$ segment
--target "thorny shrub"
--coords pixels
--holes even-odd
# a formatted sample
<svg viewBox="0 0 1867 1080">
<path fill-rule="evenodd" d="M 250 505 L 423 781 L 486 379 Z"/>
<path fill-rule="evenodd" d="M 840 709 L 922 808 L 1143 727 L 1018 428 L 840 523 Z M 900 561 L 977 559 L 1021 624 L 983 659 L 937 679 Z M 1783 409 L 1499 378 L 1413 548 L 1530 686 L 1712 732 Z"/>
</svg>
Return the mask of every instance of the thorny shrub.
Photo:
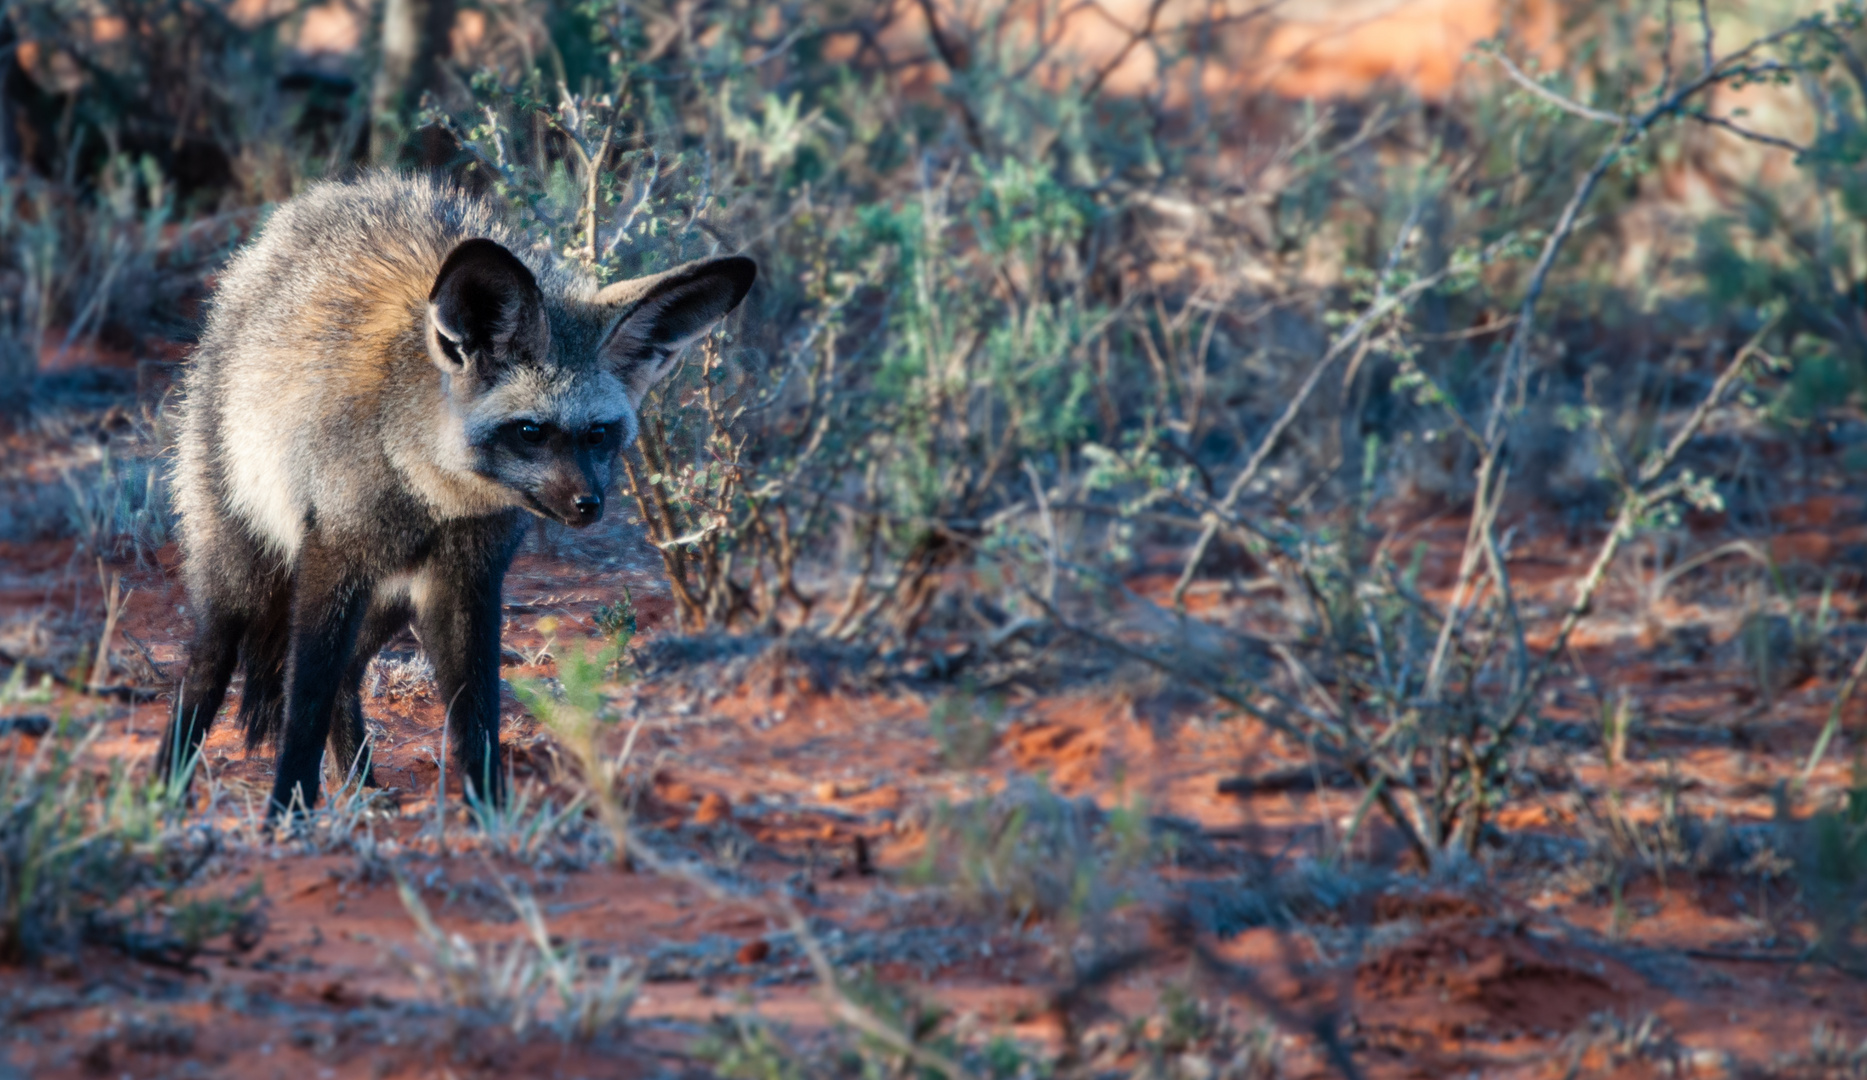
<svg viewBox="0 0 1867 1080">
<path fill-rule="evenodd" d="M 430 112 L 465 141 L 470 176 L 512 201 L 533 237 L 607 276 L 648 272 L 718 250 L 749 250 L 764 269 L 748 313 L 706 341 L 646 405 L 640 450 L 624 466 L 639 517 L 664 560 L 683 627 L 778 628 L 910 648 L 999 629 L 935 624 L 936 597 L 974 582 L 1008 619 L 1029 619 L 1177 672 L 1349 771 L 1425 866 L 1468 857 L 1504 799 L 1543 691 L 1620 550 L 1642 534 L 1677 529 L 1683 510 L 1718 511 L 1727 492 L 1688 449 L 1706 419 L 1730 398 L 1794 415 L 1798 349 L 1847 347 L 1808 301 L 1762 294 L 1727 319 L 1702 318 L 1738 272 L 1709 240 L 1702 270 L 1663 275 L 1681 320 L 1710 323 L 1680 348 L 1678 385 L 1659 398 L 1566 360 L 1544 313 L 1614 309 L 1617 288 L 1574 257 L 1605 242 L 1596 218 L 1620 203 L 1610 177 L 1636 183 L 1699 125 L 1771 147 L 1784 141 L 1708 111 L 1715 88 L 1835 86 L 1861 68 L 1854 8 L 1811 16 L 1734 47 L 1689 42 L 1671 19 L 1656 58 L 1647 23 L 1616 21 L 1573 80 L 1530 77 L 1498 41 L 1489 64 L 1515 90 L 1498 105 L 1441 115 L 1312 116 L 1248 174 L 1253 194 L 1229 201 L 1162 103 L 1105 101 L 1081 82 L 1037 80 L 1043 46 L 993 29 L 1011 10 L 968 9 L 933 30 L 952 81 L 939 102 L 890 94 L 889 70 L 815 63 L 826 30 L 804 11 L 776 13 L 776 38 L 751 7 L 725 3 L 700 11 L 679 60 L 640 47 L 643 24 L 618 11 L 582 9 L 576 64 L 478 77 L 473 109 Z M 1560 612 L 1530 612 L 1509 574 L 1511 531 L 1499 524 L 1513 476 L 1541 491 L 1604 503 L 1611 523 L 1589 571 Z M 1451 599 L 1429 601 L 1419 583 L 1422 551 L 1395 551 L 1377 514 L 1384 495 L 1424 485 L 1472 502 Z M 1818 142 L 1796 148 L 1807 199 L 1846 197 L 1856 124 L 1839 92 L 1815 111 Z M 1227 588 L 1243 559 L 1279 583 L 1283 608 L 1188 614 L 1188 593 Z M 1173 552 L 1178 577 L 1164 608 L 1122 586 L 1149 547 Z M 1339 258 L 1331 281 L 1315 293 L 1295 287 L 1323 245 Z M 1161 215 L 1189 220 L 1179 261 L 1158 256 Z M 1559 621 L 1551 643 L 1533 651 L 1529 622 L 1541 613 Z M 1102 633 L 1112 614 L 1151 642 Z M 1341 381 L 1340 406 L 1317 400 L 1324 378 Z"/>
</svg>

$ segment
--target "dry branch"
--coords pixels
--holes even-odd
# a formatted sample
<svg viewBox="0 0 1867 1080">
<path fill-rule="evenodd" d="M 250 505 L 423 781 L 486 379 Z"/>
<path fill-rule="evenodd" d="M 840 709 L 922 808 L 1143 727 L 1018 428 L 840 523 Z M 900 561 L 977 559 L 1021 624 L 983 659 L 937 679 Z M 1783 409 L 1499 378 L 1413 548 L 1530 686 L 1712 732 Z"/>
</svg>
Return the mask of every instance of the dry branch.
<svg viewBox="0 0 1867 1080">
<path fill-rule="evenodd" d="M 1211 543 L 1250 483 L 1255 479 L 1320 382 L 1322 375 L 1384 318 L 1403 309 L 1417 297 L 1439 286 L 1463 267 L 1451 262 L 1437 271 L 1412 282 L 1396 292 L 1388 293 L 1384 286 L 1366 311 L 1338 336 L 1321 358 L 1316 361 L 1300 386 L 1227 489 L 1223 498 L 1205 514 L 1205 526 L 1187 559 L 1171 596 L 1176 607 L 1183 605 L 1185 593 Z M 1481 263 L 1488 261 L 1515 241 L 1511 236 L 1490 244 L 1478 258 Z"/>
</svg>

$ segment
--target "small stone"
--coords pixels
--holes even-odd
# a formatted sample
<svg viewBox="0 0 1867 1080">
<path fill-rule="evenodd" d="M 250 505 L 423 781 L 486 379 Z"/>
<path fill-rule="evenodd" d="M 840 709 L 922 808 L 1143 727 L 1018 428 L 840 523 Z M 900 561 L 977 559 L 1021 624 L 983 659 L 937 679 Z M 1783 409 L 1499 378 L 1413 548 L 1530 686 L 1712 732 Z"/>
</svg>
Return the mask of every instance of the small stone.
<svg viewBox="0 0 1867 1080">
<path fill-rule="evenodd" d="M 763 962 L 770 955 L 771 947 L 765 939 L 755 939 L 745 943 L 737 950 L 736 957 L 737 962 L 742 965 L 751 965 Z"/>
<path fill-rule="evenodd" d="M 841 796 L 841 789 L 835 781 L 827 780 L 816 784 L 813 789 L 813 793 L 816 799 L 821 802 L 833 802 Z"/>
<path fill-rule="evenodd" d="M 897 787 L 893 785 L 883 785 L 867 793 L 864 800 L 865 804 L 873 809 L 889 810 L 898 809 L 904 802 L 903 792 Z"/>
<path fill-rule="evenodd" d="M 716 792 L 709 792 L 701 798 L 694 812 L 693 820 L 696 824 L 707 825 L 730 819 L 732 815 L 731 804 L 726 797 Z"/>
</svg>

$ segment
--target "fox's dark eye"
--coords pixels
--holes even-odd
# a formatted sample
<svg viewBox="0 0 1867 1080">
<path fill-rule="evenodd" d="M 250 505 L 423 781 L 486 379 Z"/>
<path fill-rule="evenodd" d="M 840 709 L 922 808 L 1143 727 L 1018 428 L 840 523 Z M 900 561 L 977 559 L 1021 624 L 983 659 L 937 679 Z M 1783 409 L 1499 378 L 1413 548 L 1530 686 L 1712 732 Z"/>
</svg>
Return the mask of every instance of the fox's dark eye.
<svg viewBox="0 0 1867 1080">
<path fill-rule="evenodd" d="M 605 442 L 607 435 L 607 426 L 598 424 L 593 426 L 586 431 L 584 438 L 587 445 L 594 446 L 600 446 Z"/>
<path fill-rule="evenodd" d="M 517 431 L 521 440 L 529 444 L 537 444 L 544 441 L 545 433 L 541 425 L 531 422 L 523 422 L 518 426 Z"/>
</svg>

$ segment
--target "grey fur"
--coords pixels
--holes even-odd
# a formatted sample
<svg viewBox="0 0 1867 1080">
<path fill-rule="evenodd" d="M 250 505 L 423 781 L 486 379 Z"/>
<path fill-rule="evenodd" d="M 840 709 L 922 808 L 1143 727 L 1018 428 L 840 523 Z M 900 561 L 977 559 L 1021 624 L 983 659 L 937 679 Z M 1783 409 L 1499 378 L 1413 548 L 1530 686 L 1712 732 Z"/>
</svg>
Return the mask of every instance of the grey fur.
<svg viewBox="0 0 1867 1080">
<path fill-rule="evenodd" d="M 171 774 L 197 752 L 237 660 L 248 676 L 241 712 L 250 745 L 273 740 L 282 748 L 273 809 L 317 799 L 316 763 L 326 732 L 343 765 L 367 769 L 357 685 L 370 656 L 412 618 L 434 657 L 442 697 L 458 715 L 456 751 L 484 794 L 501 797 L 496 759 L 498 585 L 522 531 L 524 511 L 584 526 L 599 517 L 616 452 L 637 433 L 636 409 L 676 352 L 743 299 L 755 271 L 744 258 L 714 259 L 600 290 L 580 268 L 528 247 L 489 205 L 432 181 L 378 173 L 352 183 L 318 185 L 280 208 L 223 274 L 204 337 L 187 372 L 173 485 L 197 633 L 160 764 Z"/>
</svg>

